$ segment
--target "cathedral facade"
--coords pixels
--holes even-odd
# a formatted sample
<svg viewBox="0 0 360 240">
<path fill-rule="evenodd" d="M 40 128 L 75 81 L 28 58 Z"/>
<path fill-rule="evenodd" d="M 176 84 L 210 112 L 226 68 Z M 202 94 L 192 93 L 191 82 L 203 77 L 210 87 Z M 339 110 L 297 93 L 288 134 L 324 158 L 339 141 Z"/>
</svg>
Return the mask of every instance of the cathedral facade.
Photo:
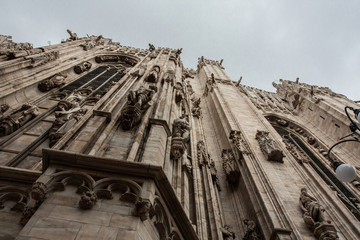
<svg viewBox="0 0 360 240">
<path fill-rule="evenodd" d="M 240 81 L 233 81 L 227 74 L 221 62 L 200 57 L 196 70 L 184 68 L 181 59 L 181 49 L 162 48 L 149 44 L 149 49 L 141 49 L 125 46 L 101 36 L 79 37 L 68 29 L 70 37 L 59 44 L 37 48 L 28 43 L 16 43 L 8 36 L 0 35 L 0 239 L 67 239 L 208 240 L 258 240 L 302 239 L 311 240 L 360 239 L 360 178 L 348 183 L 337 180 L 333 167 L 335 162 L 345 162 L 359 168 L 360 148 L 353 141 L 334 148 L 329 159 L 328 150 L 342 137 L 351 133 L 344 107 L 360 108 L 357 103 L 324 87 L 312 86 L 298 81 L 281 80 L 274 84 L 276 94 L 244 85 Z"/>
</svg>

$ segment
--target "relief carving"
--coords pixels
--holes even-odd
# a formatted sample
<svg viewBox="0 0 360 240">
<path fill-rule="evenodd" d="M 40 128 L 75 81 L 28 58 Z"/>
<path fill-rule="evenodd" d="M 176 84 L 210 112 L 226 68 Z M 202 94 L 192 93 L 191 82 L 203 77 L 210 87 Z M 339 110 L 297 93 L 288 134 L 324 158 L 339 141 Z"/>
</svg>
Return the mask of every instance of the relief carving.
<svg viewBox="0 0 360 240">
<path fill-rule="evenodd" d="M 231 183 L 233 184 L 237 184 L 240 176 L 240 172 L 236 163 L 235 158 L 231 149 L 224 149 L 222 152 L 223 168 L 226 175 L 227 180 Z"/>
<path fill-rule="evenodd" d="M 173 123 L 173 129 L 171 147 L 171 154 L 174 159 L 178 159 L 178 158 L 182 157 L 186 149 L 186 146 L 190 138 L 190 131 L 189 133 L 190 127 L 189 120 L 187 115 L 183 114 L 180 118 L 175 119 Z"/>
<path fill-rule="evenodd" d="M 229 137 L 232 142 L 240 154 L 250 154 L 251 152 L 250 148 L 245 139 L 242 133 L 239 131 L 232 130 L 230 133 L 230 137 Z"/>
<path fill-rule="evenodd" d="M 299 201 L 300 206 L 304 213 L 303 216 L 304 221 L 313 231 L 315 237 L 320 240 L 335 240 L 339 239 L 337 235 L 337 232 L 335 228 L 331 223 L 331 221 L 326 220 L 324 214 L 325 209 L 315 198 L 308 194 L 306 188 L 302 188 Z"/>
<path fill-rule="evenodd" d="M 14 132 L 38 115 L 39 115 L 38 108 L 37 106 L 27 103 L 26 103 L 18 110 L 7 116 L 0 119 L 0 136 L 5 136 L 10 134 Z"/>
<path fill-rule="evenodd" d="M 43 81 L 38 84 L 38 89 L 42 92 L 46 92 L 54 88 L 60 87 L 64 85 L 65 84 L 65 80 L 67 76 L 67 75 L 59 73 L 50 78 Z"/>
<path fill-rule="evenodd" d="M 150 106 L 149 102 L 150 102 L 153 96 L 157 92 L 157 88 L 154 86 L 149 86 L 149 88 L 145 88 L 142 84 L 137 90 L 131 90 L 127 97 L 127 102 L 125 106 L 122 110 L 120 119 L 121 123 L 121 127 L 125 130 L 128 130 L 132 128 L 140 122 L 143 114 Z"/>
<path fill-rule="evenodd" d="M 80 74 L 86 71 L 89 71 L 92 65 L 90 62 L 86 61 L 87 62 L 84 62 L 80 64 L 75 66 L 74 69 L 75 73 Z"/>
<path fill-rule="evenodd" d="M 158 78 L 160 74 L 160 67 L 156 65 L 152 68 L 152 69 L 149 74 L 145 80 L 147 82 L 153 83 L 157 83 L 158 82 Z"/>
<path fill-rule="evenodd" d="M 263 131 L 258 130 L 256 135 L 256 139 L 258 142 L 261 150 L 266 157 L 268 161 L 272 161 L 279 162 L 283 163 L 283 157 L 284 157 L 283 153 L 279 148 L 279 147 L 275 141 L 269 137 L 269 132 Z"/>
<path fill-rule="evenodd" d="M 83 44 L 79 45 L 84 48 L 82 49 L 85 51 L 87 51 L 103 43 L 102 38 L 103 40 L 103 36 L 101 35 L 96 38 L 97 39 L 91 39 L 94 37 L 92 37 Z"/>
</svg>

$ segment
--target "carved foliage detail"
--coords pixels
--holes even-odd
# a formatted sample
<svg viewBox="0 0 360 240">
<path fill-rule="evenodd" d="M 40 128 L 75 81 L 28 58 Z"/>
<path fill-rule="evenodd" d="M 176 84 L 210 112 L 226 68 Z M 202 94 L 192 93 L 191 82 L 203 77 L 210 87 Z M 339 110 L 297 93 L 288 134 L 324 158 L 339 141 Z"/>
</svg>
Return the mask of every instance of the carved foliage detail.
<svg viewBox="0 0 360 240">
<path fill-rule="evenodd" d="M 283 153 L 279 148 L 279 147 L 275 141 L 269 137 L 269 132 L 257 130 L 256 138 L 259 144 L 261 150 L 266 157 L 268 161 L 272 161 L 279 162 L 283 163 Z"/>
</svg>

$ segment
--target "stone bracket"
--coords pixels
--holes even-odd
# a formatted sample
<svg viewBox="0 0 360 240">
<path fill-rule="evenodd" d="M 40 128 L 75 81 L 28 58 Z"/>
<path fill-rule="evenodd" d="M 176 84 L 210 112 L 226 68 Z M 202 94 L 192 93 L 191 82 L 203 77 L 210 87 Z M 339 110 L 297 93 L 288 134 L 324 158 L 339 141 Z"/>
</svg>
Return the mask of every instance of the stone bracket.
<svg viewBox="0 0 360 240">
<path fill-rule="evenodd" d="M 97 116 L 106 117 L 106 122 L 109 123 L 111 121 L 112 117 L 112 113 L 110 112 L 98 110 L 93 110 L 93 116 Z"/>
</svg>

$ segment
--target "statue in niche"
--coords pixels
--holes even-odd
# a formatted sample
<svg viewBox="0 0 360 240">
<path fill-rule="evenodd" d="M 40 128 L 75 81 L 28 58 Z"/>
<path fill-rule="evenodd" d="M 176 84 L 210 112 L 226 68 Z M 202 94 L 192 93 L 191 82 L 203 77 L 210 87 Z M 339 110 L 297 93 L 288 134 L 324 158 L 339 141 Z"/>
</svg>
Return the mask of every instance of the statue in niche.
<svg viewBox="0 0 360 240">
<path fill-rule="evenodd" d="M 244 222 L 244 223 L 246 227 L 246 231 L 244 237 L 243 236 L 242 240 L 260 240 L 260 238 L 257 232 L 256 231 L 256 225 L 254 221 L 245 219 Z"/>
<path fill-rule="evenodd" d="M 54 88 L 60 87 L 64 85 L 65 84 L 65 80 L 67 76 L 67 75 L 59 73 L 50 78 L 43 81 L 38 84 L 38 87 L 41 92 L 46 92 Z"/>
<path fill-rule="evenodd" d="M 201 100 L 202 99 L 198 98 L 195 97 L 191 99 L 193 104 L 192 111 L 193 116 L 199 118 L 200 118 L 201 114 L 201 108 L 200 106 Z"/>
<path fill-rule="evenodd" d="M 185 97 L 184 90 L 182 83 L 178 82 L 177 81 L 174 87 L 175 89 L 175 101 L 178 105 Z"/>
<path fill-rule="evenodd" d="M 221 232 L 222 232 L 223 240 L 231 240 L 235 239 L 235 233 L 230 230 L 230 226 L 226 225 L 225 224 L 223 228 L 220 228 Z"/>
<path fill-rule="evenodd" d="M 59 102 L 55 111 L 55 120 L 52 126 L 49 131 L 49 146 L 51 147 L 56 144 L 56 142 L 68 132 L 85 114 L 87 110 L 80 107 L 80 103 L 88 96 L 89 96 L 92 91 L 88 88 L 76 90 L 64 99 Z"/>
<path fill-rule="evenodd" d="M 187 115 L 183 114 L 180 118 L 175 119 L 173 123 L 173 129 L 171 147 L 171 153 L 173 158 L 176 159 L 180 158 L 184 153 L 186 149 L 186 146 L 190 138 L 190 131 L 189 133 L 190 127 L 189 120 Z"/>
<path fill-rule="evenodd" d="M 67 31 L 70 36 L 68 39 L 68 41 L 73 41 L 78 40 L 78 38 L 77 34 L 72 32 L 71 30 L 67 29 Z"/>
<path fill-rule="evenodd" d="M 237 184 L 240 176 L 240 172 L 236 164 L 235 158 L 231 149 L 224 149 L 222 152 L 223 168 L 226 175 L 227 180 L 231 183 L 233 184 Z"/>
<path fill-rule="evenodd" d="M 127 102 L 125 106 L 122 110 L 121 117 L 120 116 L 121 125 L 124 130 L 128 130 L 132 128 L 141 121 L 141 118 L 144 112 L 150 107 L 149 103 L 155 93 L 157 92 L 157 88 L 154 86 L 149 86 L 149 88 L 145 88 L 142 84 L 137 90 L 131 90 L 127 97 Z"/>
<path fill-rule="evenodd" d="M 7 116 L 0 119 L 0 136 L 5 136 L 10 134 L 14 132 L 38 115 L 39 115 L 38 108 L 37 106 L 27 103 L 26 103 L 18 110 Z"/>
<path fill-rule="evenodd" d="M 150 72 L 145 81 L 148 82 L 153 83 L 157 83 L 160 72 L 160 67 L 156 65 L 155 65 Z"/>
<path fill-rule="evenodd" d="M 50 51 L 52 52 L 47 52 L 41 53 L 37 55 L 29 56 L 31 57 L 27 58 L 31 60 L 30 65 L 31 63 L 30 67 L 36 67 L 47 63 L 51 61 L 55 60 L 59 58 L 59 51 Z"/>
<path fill-rule="evenodd" d="M 143 76 L 147 68 L 147 65 L 145 64 L 140 64 L 138 68 L 137 67 L 136 71 L 133 72 L 132 75 L 137 77 L 139 78 Z"/>
<path fill-rule="evenodd" d="M 218 178 L 217 175 L 217 170 L 215 166 L 215 164 L 213 160 L 214 159 L 210 159 L 210 164 L 209 164 L 211 176 L 212 178 L 213 184 L 217 187 L 218 191 L 221 191 L 220 183 Z"/>
<path fill-rule="evenodd" d="M 86 71 L 89 71 L 92 65 L 90 62 L 86 61 L 80 64 L 75 66 L 74 69 L 75 73 L 80 74 Z"/>
<path fill-rule="evenodd" d="M 315 198 L 309 195 L 306 188 L 302 188 L 299 201 L 300 208 L 304 211 L 303 217 L 304 221 L 314 232 L 315 237 L 320 240 L 334 240 L 338 239 L 337 232 L 335 228 L 331 223 L 331 221 L 326 221 L 324 214 L 325 209 Z"/>
<path fill-rule="evenodd" d="M 266 157 L 268 161 L 273 161 L 283 163 L 283 157 L 284 157 L 283 153 L 279 148 L 277 144 L 274 140 L 269 137 L 269 132 L 263 131 L 258 130 L 255 138 L 258 142 L 261 150 Z"/>
</svg>

